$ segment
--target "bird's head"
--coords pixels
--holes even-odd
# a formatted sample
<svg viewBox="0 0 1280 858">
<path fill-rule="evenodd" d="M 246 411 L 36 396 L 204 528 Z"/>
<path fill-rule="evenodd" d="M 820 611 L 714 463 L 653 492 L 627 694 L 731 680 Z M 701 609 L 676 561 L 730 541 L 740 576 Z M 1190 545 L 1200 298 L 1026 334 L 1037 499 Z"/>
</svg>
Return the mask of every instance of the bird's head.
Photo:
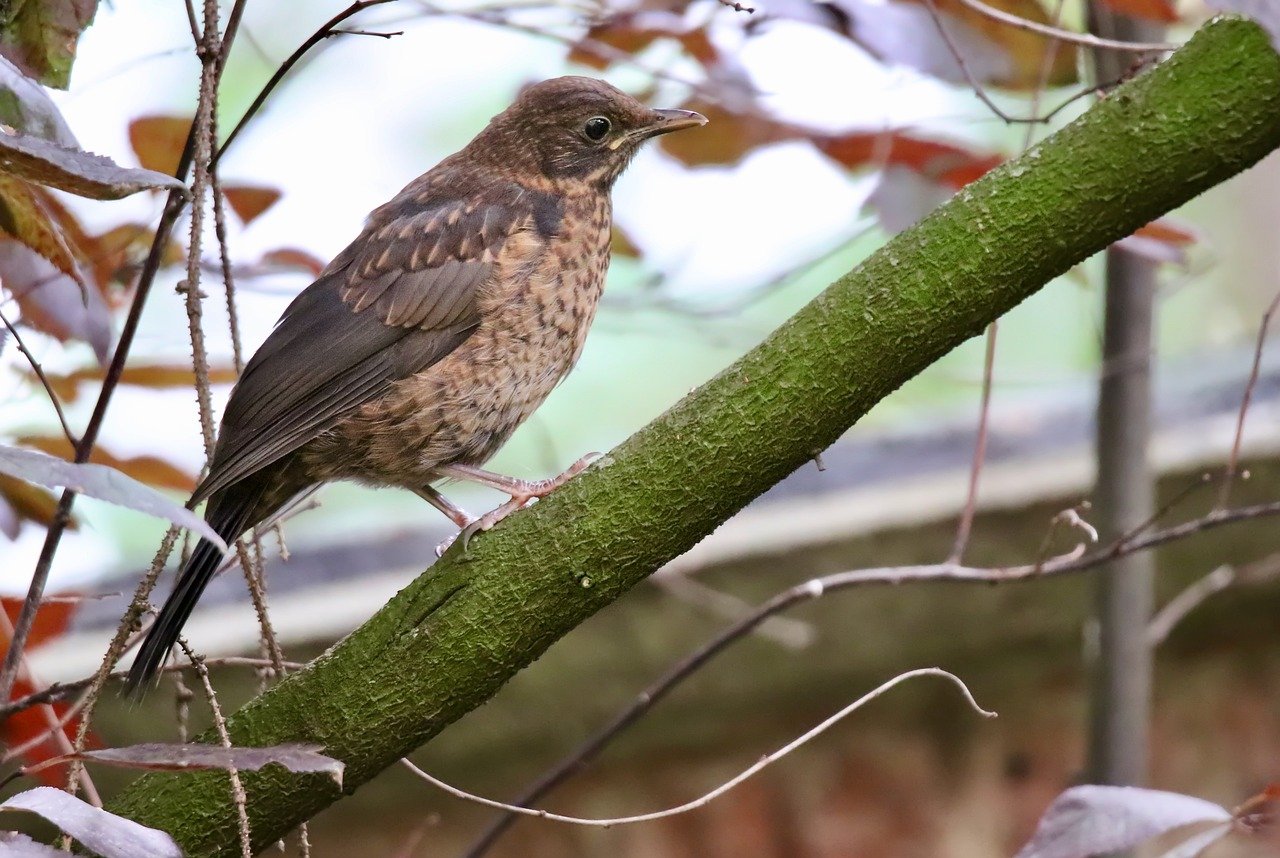
<svg viewBox="0 0 1280 858">
<path fill-rule="evenodd" d="M 466 149 L 472 157 L 513 172 L 543 177 L 556 185 L 579 182 L 608 188 L 626 167 L 642 143 L 655 136 L 705 124 L 707 119 L 694 111 L 650 108 L 604 81 L 578 76 L 567 76 L 544 81 L 524 89 L 511 106 L 494 118 Z"/>
</svg>

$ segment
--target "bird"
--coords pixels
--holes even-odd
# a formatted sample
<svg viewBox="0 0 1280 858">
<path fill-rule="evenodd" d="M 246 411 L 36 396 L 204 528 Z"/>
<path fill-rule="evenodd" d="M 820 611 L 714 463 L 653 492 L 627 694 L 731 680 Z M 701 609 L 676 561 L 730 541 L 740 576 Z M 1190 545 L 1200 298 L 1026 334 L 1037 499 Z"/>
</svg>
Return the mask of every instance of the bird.
<svg viewBox="0 0 1280 858">
<path fill-rule="evenodd" d="M 444 159 L 370 214 L 361 233 L 290 303 L 229 393 L 208 473 L 192 492 L 190 509 L 207 500 L 204 519 L 229 544 L 318 484 L 342 479 L 412 490 L 443 513 L 468 536 L 558 487 L 589 464 L 587 456 L 553 479 L 524 481 L 481 468 L 570 371 L 580 355 L 601 294 L 610 257 L 612 213 L 611 188 L 646 140 L 707 122 L 693 110 L 651 108 L 604 81 L 568 75 L 528 86 L 462 149 Z M 159 611 L 127 674 L 126 693 L 138 697 L 153 681 L 217 568 L 222 554 L 213 543 L 202 539 L 179 571 L 174 589 Z M 469 480 L 507 492 L 511 499 L 477 520 L 453 504 L 432 484 L 447 479 Z"/>
</svg>

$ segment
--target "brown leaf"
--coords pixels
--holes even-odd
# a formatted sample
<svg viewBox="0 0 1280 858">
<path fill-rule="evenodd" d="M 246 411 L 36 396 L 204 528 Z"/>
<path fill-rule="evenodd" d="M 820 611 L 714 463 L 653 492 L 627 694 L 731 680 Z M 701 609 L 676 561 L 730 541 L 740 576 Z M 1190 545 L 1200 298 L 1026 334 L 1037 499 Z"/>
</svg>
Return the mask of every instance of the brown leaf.
<svg viewBox="0 0 1280 858">
<path fill-rule="evenodd" d="M 0 473 L 0 496 L 6 501 L 21 520 L 28 520 L 47 527 L 52 521 L 57 507 L 57 498 L 47 490 L 5 474 Z M 72 522 L 73 529 L 77 526 Z"/>
<path fill-rule="evenodd" d="M 326 266 L 322 260 L 307 251 L 296 248 L 280 248 L 267 252 L 262 258 L 262 262 L 270 265 L 303 270 L 316 276 L 320 275 Z"/>
<path fill-rule="evenodd" d="M 5 20 L 0 29 L 0 52 L 29 76 L 47 85 L 63 89 L 67 88 L 79 35 L 93 19 L 98 0 L 25 0 L 5 5 Z"/>
<path fill-rule="evenodd" d="M 282 195 L 280 190 L 272 188 L 239 185 L 222 188 L 224 196 L 243 224 L 248 225 L 278 201 Z"/>
<path fill-rule="evenodd" d="M 1035 89 L 1043 85 L 1062 86 L 1073 84 L 1079 80 L 1075 48 L 1057 43 L 1042 35 L 1008 25 L 975 11 L 958 0 L 933 0 L 942 12 L 982 35 L 992 43 L 1004 49 L 1013 63 L 1007 74 L 994 76 L 990 82 L 998 86 L 1023 90 Z M 1035 23 L 1051 24 L 1052 20 L 1040 0 L 983 0 L 989 5 Z M 1044 70 L 1046 50 L 1054 50 L 1053 60 L 1046 78 Z M 928 0 L 912 0 L 920 4 Z"/>
<path fill-rule="evenodd" d="M 612 228 L 610 254 L 615 257 L 639 257 L 641 254 L 639 249 L 632 239 L 621 227 L 614 223 Z"/>
<path fill-rule="evenodd" d="M 1058 44 L 1044 36 L 999 22 L 970 8 L 959 0 L 828 0 L 827 8 L 841 13 L 830 18 L 829 26 L 851 39 L 881 61 L 912 67 L 926 74 L 954 83 L 967 84 L 966 73 L 982 83 L 1017 89 L 1032 89 L 1044 85 L 1065 85 L 1077 81 L 1076 50 L 1071 46 Z M 1039 0 L 985 0 L 998 9 L 1038 23 L 1049 23 L 1049 17 Z M 1055 52 L 1046 80 L 1045 51 Z M 965 57 L 965 69 L 961 68 L 953 56 L 953 48 Z M 939 32 L 932 13 L 936 12 L 947 37 Z"/>
<path fill-rule="evenodd" d="M 144 258 L 153 240 L 153 232 L 150 226 L 136 223 L 127 223 L 112 228 L 97 236 L 88 237 L 86 243 L 82 246 L 100 289 L 105 290 L 109 284 L 123 280 L 132 267 Z"/>
<path fill-rule="evenodd" d="M 126 768 L 159 771 L 181 771 L 214 769 L 223 770 L 233 766 L 238 769 L 256 771 L 268 765 L 279 765 L 294 773 L 325 773 L 341 786 L 344 767 L 343 762 L 321 754 L 321 745 L 288 744 L 266 747 L 238 747 L 226 748 L 218 745 L 145 743 L 137 745 L 88 751 L 66 755 L 49 762 L 58 763 L 78 759 Z"/>
<path fill-rule="evenodd" d="M 83 287 L 83 280 L 76 263 L 75 258 L 60 228 L 52 221 L 49 213 L 42 205 L 30 185 L 15 176 L 0 173 L 0 231 L 25 245 Z"/>
<path fill-rule="evenodd" d="M 19 305 L 23 322 L 62 341 L 76 339 L 88 342 L 92 347 L 99 362 L 104 365 L 108 359 L 113 335 L 110 313 L 98 289 L 83 289 L 80 284 L 60 272 L 46 259 L 18 242 L 5 238 L 0 240 L 0 280 Z"/>
<path fill-rule="evenodd" d="M 149 170 L 121 167 L 108 158 L 17 132 L 9 133 L 0 128 L 0 170 L 29 181 L 53 187 L 81 196 L 100 200 L 119 199 L 146 189 L 185 189 L 184 185 L 173 177 Z"/>
<path fill-rule="evenodd" d="M 183 387 L 189 388 L 194 386 L 194 376 L 190 366 L 156 363 L 142 363 L 124 368 L 119 383 L 145 387 L 162 389 Z M 78 395 L 80 384 L 88 382 L 100 383 L 103 379 L 102 369 L 89 368 L 74 371 L 66 374 L 46 373 L 49 383 L 64 401 L 74 401 Z M 237 377 L 235 369 L 229 366 L 216 366 L 209 369 L 209 379 L 214 384 L 233 383 Z"/>
<path fill-rule="evenodd" d="M 712 66 L 718 62 L 719 56 L 704 27 L 689 27 L 677 13 L 663 10 L 640 10 L 617 14 L 602 23 L 592 26 L 578 43 L 574 45 L 569 55 L 569 60 L 599 69 L 605 69 L 615 61 L 615 52 L 635 55 L 657 40 L 663 38 L 673 39 L 680 43 L 685 52 L 705 66 Z"/>
<path fill-rule="evenodd" d="M 1173 0 L 1098 0 L 1104 5 L 1119 13 L 1132 17 L 1167 24 L 1176 22 L 1180 19 Z"/>
<path fill-rule="evenodd" d="M 128 129 L 130 143 L 140 163 L 144 168 L 172 176 L 176 171 L 193 121 L 190 117 L 168 116 L 147 116 L 130 121 Z"/>
<path fill-rule="evenodd" d="M 89 462 L 109 466 L 149 485 L 189 493 L 195 488 L 196 477 L 160 458 L 148 455 L 129 457 L 119 457 L 106 450 L 100 445 L 96 445 L 90 455 Z M 26 435 L 15 439 L 18 443 L 64 459 L 74 458 L 74 449 L 64 436 L 36 436 Z"/>
<path fill-rule="evenodd" d="M 750 151 L 761 146 L 793 139 L 803 139 L 809 136 L 808 130 L 775 120 L 761 114 L 748 114 L 732 112 L 721 106 L 695 100 L 681 106 L 686 109 L 695 110 L 708 118 L 708 125 L 694 133 L 665 135 L 659 139 L 661 147 L 676 159 L 687 165 L 708 164 L 735 164 Z"/>
</svg>

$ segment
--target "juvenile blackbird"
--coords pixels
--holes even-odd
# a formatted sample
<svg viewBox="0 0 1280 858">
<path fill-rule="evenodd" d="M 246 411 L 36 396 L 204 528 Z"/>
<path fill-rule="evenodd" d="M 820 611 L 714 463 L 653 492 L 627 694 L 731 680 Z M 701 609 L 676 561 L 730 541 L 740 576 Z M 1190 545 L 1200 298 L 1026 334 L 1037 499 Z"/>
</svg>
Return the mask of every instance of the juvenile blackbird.
<svg viewBox="0 0 1280 858">
<path fill-rule="evenodd" d="M 707 121 L 692 111 L 651 109 L 606 83 L 584 77 L 563 77 L 530 86 L 462 150 L 439 163 L 371 214 L 362 233 L 290 304 L 243 372 L 227 403 L 209 473 L 192 495 L 191 506 L 207 499 L 205 519 L 229 543 L 316 483 L 338 479 L 409 488 L 462 527 L 486 529 L 510 512 L 552 490 L 585 466 L 584 460 L 556 479 L 527 482 L 480 469 L 569 371 L 581 353 L 609 265 L 612 185 L 645 140 Z M 153 679 L 217 567 L 221 554 L 210 542 L 199 542 L 130 667 L 128 686 L 135 693 Z M 451 503 L 430 484 L 447 477 L 475 481 L 510 493 L 511 500 L 478 521 Z"/>
</svg>

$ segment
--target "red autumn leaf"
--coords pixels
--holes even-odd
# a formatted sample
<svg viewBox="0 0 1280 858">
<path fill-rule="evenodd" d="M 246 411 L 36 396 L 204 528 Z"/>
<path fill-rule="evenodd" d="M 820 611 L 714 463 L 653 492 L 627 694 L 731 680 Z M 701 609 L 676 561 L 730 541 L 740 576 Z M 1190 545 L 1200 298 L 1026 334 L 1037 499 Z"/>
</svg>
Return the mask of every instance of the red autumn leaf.
<svg viewBox="0 0 1280 858">
<path fill-rule="evenodd" d="M 1187 262 L 1187 248 L 1198 241 L 1199 237 L 1193 229 L 1167 218 L 1163 218 L 1148 224 L 1116 243 L 1119 248 L 1158 263 L 1169 263 L 1186 266 Z"/>
<path fill-rule="evenodd" d="M 1173 0 L 1099 0 L 1102 4 L 1119 13 L 1135 18 L 1168 24 L 1178 22 L 1179 16 Z"/>
<path fill-rule="evenodd" d="M 49 601 L 38 607 L 27 645 L 31 650 L 62 635 L 66 630 L 79 604 L 73 601 L 59 602 Z M 0 741 L 7 747 L 15 747 L 47 734 L 50 728 L 48 711 L 40 707 L 32 707 L 10 715 L 0 726 Z M 6 651 L 10 642 L 8 631 L 16 621 L 24 600 L 19 597 L 0 597 L 8 622 L 0 628 L 0 643 Z M 22 758 L 25 765 L 34 765 L 56 757 L 61 750 L 52 740 L 30 749 Z M 36 774 L 41 781 L 51 786 L 61 786 L 66 780 L 61 766 L 42 770 Z M 14 685 L 12 700 L 19 699 L 37 690 L 26 677 L 19 677 Z M 60 720 L 66 713 L 70 704 L 56 703 L 51 705 L 54 717 Z M 78 719 L 72 719 L 63 730 L 72 736 L 78 726 Z"/>
<path fill-rule="evenodd" d="M 190 130 L 192 121 L 190 117 L 170 116 L 147 116 L 130 121 L 128 132 L 130 143 L 141 165 L 145 168 L 170 175 L 175 173 Z"/>
<path fill-rule="evenodd" d="M 34 648 L 59 636 L 64 633 L 78 607 L 78 603 L 74 601 L 49 601 L 42 604 L 37 610 L 34 623 L 28 638 L 28 647 Z M 24 601 L 22 597 L 0 596 L 0 601 L 11 625 L 16 622 Z M 0 639 L 4 642 L 6 650 L 9 642 L 8 634 L 0 628 Z"/>
<path fill-rule="evenodd" d="M 929 179 L 955 190 L 977 179 L 1001 163 L 1001 156 L 977 154 L 957 145 L 912 136 L 900 131 L 881 133 L 854 133 L 817 140 L 818 149 L 848 168 L 875 166 L 896 166 L 905 167 Z"/>
<path fill-rule="evenodd" d="M 222 190 L 227 202 L 235 212 L 243 224 L 247 225 L 266 211 L 281 198 L 281 191 L 273 188 L 240 185 L 238 186 L 224 186 Z"/>
<path fill-rule="evenodd" d="M 708 125 L 694 134 L 671 134 L 659 138 L 661 148 L 686 165 L 711 164 L 735 164 L 749 151 L 762 146 L 793 139 L 803 139 L 811 136 L 805 129 L 776 120 L 762 114 L 733 112 L 721 106 L 694 100 L 681 106 L 696 111 L 709 118 Z"/>
<path fill-rule="evenodd" d="M 307 251 L 296 248 L 280 248 L 267 252 L 262 258 L 262 262 L 270 265 L 305 271 L 317 277 L 323 271 L 326 265 L 322 260 Z"/>
<path fill-rule="evenodd" d="M 1190 228 L 1163 217 L 1146 225 L 1137 230 L 1134 235 L 1157 240 L 1171 245 L 1186 246 L 1193 244 L 1198 240 L 1197 234 Z"/>
<path fill-rule="evenodd" d="M 109 310 L 97 289 L 85 289 L 80 283 L 58 270 L 53 263 L 20 242 L 0 237 L 0 281 L 19 306 L 23 323 L 63 341 L 74 339 L 86 341 L 92 346 L 99 362 L 105 365 L 108 359 L 112 338 L 112 324 Z"/>
<path fill-rule="evenodd" d="M 685 52 L 705 66 L 714 65 L 720 58 L 704 27 L 688 26 L 680 16 L 670 11 L 641 10 L 619 14 L 591 27 L 582 39 L 574 45 L 569 55 L 570 60 L 598 69 L 605 69 L 613 63 L 618 53 L 635 55 L 659 39 L 670 38 L 680 43 Z"/>
</svg>

